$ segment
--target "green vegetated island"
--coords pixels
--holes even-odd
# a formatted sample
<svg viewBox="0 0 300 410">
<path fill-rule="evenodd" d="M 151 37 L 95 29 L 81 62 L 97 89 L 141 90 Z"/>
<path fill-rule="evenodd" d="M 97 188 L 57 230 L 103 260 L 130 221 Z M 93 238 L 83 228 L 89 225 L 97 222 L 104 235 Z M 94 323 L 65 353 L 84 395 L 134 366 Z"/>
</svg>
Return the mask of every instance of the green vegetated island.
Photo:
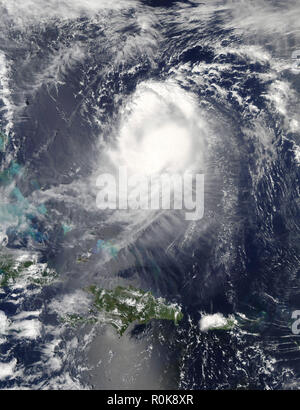
<svg viewBox="0 0 300 410">
<path fill-rule="evenodd" d="M 47 264 L 43 263 L 39 263 L 35 260 L 16 260 L 10 255 L 0 253 L 0 287 L 5 287 L 12 286 L 17 283 L 24 282 L 24 286 L 31 284 L 39 286 L 46 286 L 54 282 L 58 278 L 58 274 L 54 270 L 47 267 Z"/>
<path fill-rule="evenodd" d="M 62 320 L 74 326 L 79 323 L 95 323 L 99 321 L 105 323 L 110 324 L 116 329 L 121 337 L 131 323 L 136 322 L 143 325 L 153 319 L 169 320 L 174 321 L 176 326 L 183 317 L 180 307 L 176 304 L 168 304 L 163 298 L 155 298 L 151 293 L 135 288 L 131 286 L 127 287 L 123 287 L 119 286 L 112 290 L 100 288 L 93 285 L 86 289 L 90 293 L 93 295 L 93 302 L 92 307 L 86 316 L 75 314 L 70 314 Z"/>
</svg>

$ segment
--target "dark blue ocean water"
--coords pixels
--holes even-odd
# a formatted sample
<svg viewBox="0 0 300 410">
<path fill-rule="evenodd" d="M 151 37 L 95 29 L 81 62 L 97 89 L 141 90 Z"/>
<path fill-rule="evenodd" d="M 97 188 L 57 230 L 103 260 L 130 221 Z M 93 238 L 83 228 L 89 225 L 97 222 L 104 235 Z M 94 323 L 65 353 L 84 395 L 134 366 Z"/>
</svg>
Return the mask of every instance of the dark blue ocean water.
<svg viewBox="0 0 300 410">
<path fill-rule="evenodd" d="M 0 57 L 0 125 L 7 142 L 1 152 L 1 238 L 7 238 L 1 252 L 17 259 L 34 255 L 36 263 L 56 272 L 56 279 L 41 287 L 23 276 L 2 287 L 0 295 L 1 388 L 59 389 L 96 388 L 265 389 L 299 388 L 299 339 L 291 330 L 293 311 L 300 309 L 299 284 L 299 73 L 293 69 L 292 52 L 297 49 L 299 24 L 293 17 L 300 10 L 297 2 L 234 2 L 158 1 L 121 2 L 113 6 L 105 2 L 100 7 L 95 1 L 70 3 L 66 2 L 56 8 L 52 2 L 37 1 L 34 13 L 15 3 L 1 2 Z M 187 97 L 194 108 L 188 123 L 196 123 L 193 138 L 201 141 L 204 159 L 201 165 L 205 172 L 205 209 L 203 219 L 189 225 L 167 211 L 152 219 L 146 215 L 130 216 L 110 215 L 96 208 L 94 178 L 106 165 L 103 152 L 116 144 L 133 115 L 149 116 L 149 87 L 169 114 L 170 125 L 177 122 L 176 113 L 184 109 Z M 94 284 L 111 289 L 118 285 L 133 285 L 181 306 L 184 318 L 178 327 L 168 321 L 153 321 L 146 325 L 133 325 L 121 339 L 107 326 L 101 324 L 73 329 L 60 322 L 60 316 L 68 312 L 84 310 L 89 302 L 82 288 Z M 229 330 L 200 331 L 199 320 L 213 314 L 235 318 L 238 324 Z M 89 252 L 87 263 L 78 263 L 78 257 Z M 100 249 L 98 240 L 111 244 Z"/>
</svg>

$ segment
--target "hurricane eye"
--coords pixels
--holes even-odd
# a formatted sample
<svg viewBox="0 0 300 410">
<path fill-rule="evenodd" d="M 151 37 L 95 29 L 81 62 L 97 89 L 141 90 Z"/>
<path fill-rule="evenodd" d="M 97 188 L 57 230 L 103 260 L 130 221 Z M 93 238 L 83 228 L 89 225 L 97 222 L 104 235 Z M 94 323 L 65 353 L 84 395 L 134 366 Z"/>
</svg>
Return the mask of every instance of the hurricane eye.
<svg viewBox="0 0 300 410">
<path fill-rule="evenodd" d="M 195 153 L 193 149 L 194 144 L 201 136 L 201 132 L 193 126 L 197 118 L 197 111 L 193 101 L 185 92 L 176 87 L 160 83 L 141 84 L 126 108 L 126 113 L 122 119 L 118 137 L 117 148 L 109 153 L 114 165 L 126 165 L 130 173 L 150 175 L 165 172 L 183 172 L 193 162 Z"/>
</svg>

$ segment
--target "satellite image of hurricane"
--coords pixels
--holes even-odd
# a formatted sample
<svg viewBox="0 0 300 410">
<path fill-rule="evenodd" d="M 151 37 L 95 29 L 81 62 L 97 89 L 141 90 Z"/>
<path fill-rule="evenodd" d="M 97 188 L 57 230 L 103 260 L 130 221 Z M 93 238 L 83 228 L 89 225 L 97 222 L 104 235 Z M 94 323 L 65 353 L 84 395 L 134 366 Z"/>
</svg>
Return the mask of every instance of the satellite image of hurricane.
<svg viewBox="0 0 300 410">
<path fill-rule="evenodd" d="M 300 213 L 299 206 L 300 116 L 300 0 L 0 0 L 0 390 L 299 390 L 300 384 Z"/>
</svg>

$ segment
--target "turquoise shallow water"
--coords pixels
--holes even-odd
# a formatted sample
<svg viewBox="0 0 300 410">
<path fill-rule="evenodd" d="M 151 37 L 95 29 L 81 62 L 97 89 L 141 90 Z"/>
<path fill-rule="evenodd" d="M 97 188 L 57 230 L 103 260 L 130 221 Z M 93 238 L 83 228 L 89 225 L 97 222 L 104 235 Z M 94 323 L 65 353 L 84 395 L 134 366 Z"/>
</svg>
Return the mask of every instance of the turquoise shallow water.
<svg viewBox="0 0 300 410">
<path fill-rule="evenodd" d="M 35 0 L 35 15 L 27 11 L 26 2 L 0 1 L 1 28 L 0 33 L 0 162 L 0 266 L 0 388 L 60 389 L 101 388 L 259 389 L 299 388 L 299 339 L 292 331 L 292 312 L 299 309 L 299 76 L 291 57 L 299 42 L 299 5 L 296 1 L 278 2 L 200 2 L 119 1 L 112 5 L 92 0 L 61 5 Z M 130 169 L 151 170 L 151 160 L 158 167 L 174 150 L 178 169 L 182 166 L 176 145 L 178 137 L 181 144 L 190 143 L 196 168 L 205 174 L 204 217 L 196 222 L 185 221 L 180 212 L 166 210 L 161 212 L 99 210 L 96 206 L 96 180 L 100 173 L 124 161 Z M 172 321 L 155 319 L 145 324 L 132 323 L 122 338 L 100 313 L 98 321 L 73 327 L 60 320 L 68 314 L 83 315 L 88 313 L 93 301 L 86 288 L 92 285 L 111 290 L 119 286 L 139 288 L 180 307 L 184 317 L 176 327 Z M 167 131 L 168 150 L 154 127 Z M 139 151 L 141 146 L 149 150 L 153 138 L 157 154 Z M 187 154 L 182 150 L 185 165 Z"/>
</svg>

